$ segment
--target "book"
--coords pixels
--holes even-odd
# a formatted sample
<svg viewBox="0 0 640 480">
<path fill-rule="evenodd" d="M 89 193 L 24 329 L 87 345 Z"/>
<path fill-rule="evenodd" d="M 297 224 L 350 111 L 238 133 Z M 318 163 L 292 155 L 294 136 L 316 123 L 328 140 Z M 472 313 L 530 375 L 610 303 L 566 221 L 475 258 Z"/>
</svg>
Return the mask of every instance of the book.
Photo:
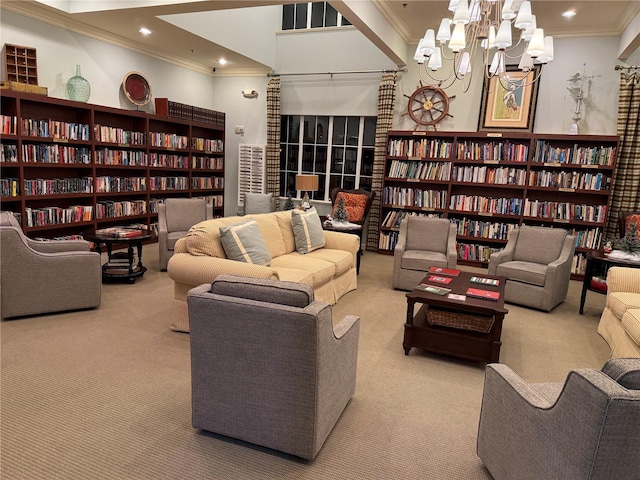
<svg viewBox="0 0 640 480">
<path fill-rule="evenodd" d="M 466 296 L 464 295 L 449 293 L 448 296 L 449 299 L 454 300 L 460 301 L 464 301 L 466 300 Z"/>
<path fill-rule="evenodd" d="M 460 273 L 460 270 L 455 269 L 451 269 L 431 266 L 428 271 L 429 273 L 443 275 L 458 277 Z"/>
<path fill-rule="evenodd" d="M 415 287 L 415 288 L 419 290 L 434 294 L 441 295 L 445 295 L 451 292 L 451 289 L 440 287 L 435 286 L 422 283 Z"/>
<path fill-rule="evenodd" d="M 467 296 L 482 299 L 496 301 L 501 297 L 499 292 L 490 291 L 482 289 L 469 288 L 466 293 Z"/>
<path fill-rule="evenodd" d="M 142 232 L 140 229 L 136 229 L 116 227 L 108 227 L 110 228 L 97 229 L 95 234 L 104 236 L 122 238 L 129 238 L 134 237 L 141 236 Z"/>
<path fill-rule="evenodd" d="M 499 284 L 499 280 L 497 279 L 492 279 L 484 277 L 471 276 L 470 281 L 471 283 L 487 285 L 492 286 L 498 286 Z"/>
<path fill-rule="evenodd" d="M 453 278 L 440 276 L 432 275 L 428 277 L 427 281 L 437 283 L 445 284 L 449 284 L 452 280 L 452 279 Z"/>
</svg>

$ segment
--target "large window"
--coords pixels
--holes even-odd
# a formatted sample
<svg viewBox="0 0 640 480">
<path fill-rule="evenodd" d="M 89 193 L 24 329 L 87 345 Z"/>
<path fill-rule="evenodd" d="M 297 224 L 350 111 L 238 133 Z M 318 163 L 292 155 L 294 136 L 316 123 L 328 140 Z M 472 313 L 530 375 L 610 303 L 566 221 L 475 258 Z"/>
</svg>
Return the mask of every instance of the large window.
<svg viewBox="0 0 640 480">
<path fill-rule="evenodd" d="M 317 174 L 319 178 L 319 191 L 310 193 L 311 198 L 328 202 L 331 189 L 337 187 L 348 189 L 360 188 L 371 191 L 374 160 L 376 117 L 335 116 L 285 116 L 281 116 L 280 159 L 280 196 L 300 197 L 302 193 L 295 190 L 295 174 Z"/>
<path fill-rule="evenodd" d="M 283 5 L 282 16 L 282 30 L 321 28 L 352 25 L 351 23 L 334 9 L 328 2 L 314 2 L 310 3 L 303 3 Z"/>
</svg>

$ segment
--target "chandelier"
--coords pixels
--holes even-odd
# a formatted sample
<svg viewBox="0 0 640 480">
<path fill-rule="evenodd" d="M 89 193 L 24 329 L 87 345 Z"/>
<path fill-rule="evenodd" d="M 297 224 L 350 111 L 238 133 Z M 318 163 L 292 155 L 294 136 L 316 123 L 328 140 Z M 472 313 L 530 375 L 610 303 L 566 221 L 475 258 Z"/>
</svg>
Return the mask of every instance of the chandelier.
<svg viewBox="0 0 640 480">
<path fill-rule="evenodd" d="M 453 18 L 442 18 L 437 34 L 429 28 L 418 44 L 414 58 L 420 66 L 420 76 L 426 83 L 435 83 L 441 88 L 448 88 L 457 81 L 462 82 L 464 93 L 469 88 L 473 71 L 478 68 L 475 64 L 481 57 L 484 74 L 487 78 L 497 77 L 504 87 L 515 84 L 519 87 L 533 83 L 539 79 L 540 72 L 528 74 L 534 69 L 534 64 L 545 64 L 553 60 L 553 37 L 544 35 L 543 29 L 536 26 L 536 17 L 532 13 L 530 0 L 470 0 L 450 0 L 448 9 L 453 13 Z M 518 81 L 510 78 L 507 72 L 507 65 L 518 63 L 519 70 L 525 73 Z M 438 76 L 438 71 L 443 65 L 443 59 L 452 63 L 450 74 Z M 514 44 L 512 35 L 512 27 L 519 31 L 519 37 Z M 428 76 L 430 80 L 425 79 L 424 72 Z"/>
</svg>

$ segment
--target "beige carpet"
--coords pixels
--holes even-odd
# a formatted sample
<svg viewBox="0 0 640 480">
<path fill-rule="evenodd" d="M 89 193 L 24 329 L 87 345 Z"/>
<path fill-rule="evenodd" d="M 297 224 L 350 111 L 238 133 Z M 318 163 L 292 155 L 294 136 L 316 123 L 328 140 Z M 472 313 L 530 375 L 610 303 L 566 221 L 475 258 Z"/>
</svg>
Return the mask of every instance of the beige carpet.
<svg viewBox="0 0 640 480">
<path fill-rule="evenodd" d="M 190 424 L 189 336 L 170 331 L 172 286 L 166 272 L 158 272 L 157 245 L 145 246 L 144 259 L 149 271 L 134 284 L 104 284 L 101 308 L 94 310 L 6 321 L 1 324 L 1 478 L 6 479 L 387 479 L 410 478 L 443 479 L 482 479 L 490 477 L 474 451 L 483 385 L 483 365 L 424 353 L 414 349 L 405 357 L 402 342 L 406 305 L 403 292 L 391 290 L 392 257 L 368 252 L 363 256 L 358 290 L 347 295 L 334 308 L 334 320 L 348 312 L 362 317 L 356 393 L 314 462 L 307 462 L 221 437 L 195 431 Z M 589 292 L 584 316 L 577 315 L 581 283 L 572 281 L 568 300 L 549 314 L 510 305 L 504 324 L 500 359 L 529 381 L 562 381 L 571 368 L 599 367 L 609 358 L 609 348 L 595 331 L 606 297 Z"/>
</svg>

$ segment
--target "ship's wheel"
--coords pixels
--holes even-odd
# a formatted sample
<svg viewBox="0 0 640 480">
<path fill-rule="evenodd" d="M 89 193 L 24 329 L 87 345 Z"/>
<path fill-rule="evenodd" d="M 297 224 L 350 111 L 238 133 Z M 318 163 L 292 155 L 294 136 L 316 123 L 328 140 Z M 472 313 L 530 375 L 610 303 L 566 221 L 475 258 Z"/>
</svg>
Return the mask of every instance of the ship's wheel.
<svg viewBox="0 0 640 480">
<path fill-rule="evenodd" d="M 455 96 L 448 97 L 444 90 L 436 86 L 430 85 L 423 85 L 420 81 L 420 86 L 411 96 L 405 95 L 408 99 L 407 112 L 402 115 L 409 115 L 416 124 L 416 131 L 419 126 L 433 127 L 437 131 L 437 124 L 447 116 L 454 117 L 448 113 L 449 109 L 449 103 Z"/>
</svg>

